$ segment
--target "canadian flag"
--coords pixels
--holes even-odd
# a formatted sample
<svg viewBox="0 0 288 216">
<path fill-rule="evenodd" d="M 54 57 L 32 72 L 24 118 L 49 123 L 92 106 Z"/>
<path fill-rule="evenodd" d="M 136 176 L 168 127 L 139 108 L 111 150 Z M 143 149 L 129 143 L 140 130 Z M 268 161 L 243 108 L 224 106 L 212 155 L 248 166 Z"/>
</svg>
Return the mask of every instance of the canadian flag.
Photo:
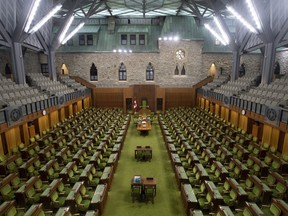
<svg viewBox="0 0 288 216">
<path fill-rule="evenodd" d="M 137 108 L 137 103 L 136 98 L 134 98 L 133 105 L 133 109 L 136 110 Z"/>
</svg>

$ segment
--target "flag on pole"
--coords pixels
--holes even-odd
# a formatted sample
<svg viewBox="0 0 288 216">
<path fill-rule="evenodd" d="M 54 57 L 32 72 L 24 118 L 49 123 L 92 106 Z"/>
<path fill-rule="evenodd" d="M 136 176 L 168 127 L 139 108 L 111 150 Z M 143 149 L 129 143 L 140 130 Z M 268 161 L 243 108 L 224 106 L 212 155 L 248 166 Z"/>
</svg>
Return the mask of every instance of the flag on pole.
<svg viewBox="0 0 288 216">
<path fill-rule="evenodd" d="M 136 111 L 137 107 L 137 103 L 136 98 L 134 98 L 133 105 L 133 110 Z"/>
</svg>

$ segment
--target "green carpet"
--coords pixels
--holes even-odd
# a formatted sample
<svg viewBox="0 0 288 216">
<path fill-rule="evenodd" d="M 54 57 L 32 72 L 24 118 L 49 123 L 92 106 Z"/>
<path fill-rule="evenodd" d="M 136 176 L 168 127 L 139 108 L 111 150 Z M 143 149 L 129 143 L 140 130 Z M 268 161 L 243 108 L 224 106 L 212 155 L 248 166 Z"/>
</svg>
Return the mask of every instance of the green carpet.
<svg viewBox="0 0 288 216">
<path fill-rule="evenodd" d="M 165 146 L 157 120 L 154 120 L 151 132 L 150 130 L 149 135 L 144 137 L 140 135 L 132 121 L 128 130 L 116 172 L 113 179 L 111 188 L 108 195 L 108 199 L 104 211 L 104 216 L 143 216 L 164 215 L 166 216 L 185 215 L 185 211 L 182 203 L 180 191 L 178 190 L 174 173 Z M 135 175 L 140 175 L 143 177 L 153 177 L 157 179 L 157 194 L 154 200 L 154 204 L 136 201 L 133 204 L 130 194 L 130 186 L 131 178 Z M 148 145 L 152 146 L 153 152 L 153 157 L 151 162 L 137 162 L 134 158 L 134 150 L 136 145 L 141 145 L 143 146 Z"/>
</svg>

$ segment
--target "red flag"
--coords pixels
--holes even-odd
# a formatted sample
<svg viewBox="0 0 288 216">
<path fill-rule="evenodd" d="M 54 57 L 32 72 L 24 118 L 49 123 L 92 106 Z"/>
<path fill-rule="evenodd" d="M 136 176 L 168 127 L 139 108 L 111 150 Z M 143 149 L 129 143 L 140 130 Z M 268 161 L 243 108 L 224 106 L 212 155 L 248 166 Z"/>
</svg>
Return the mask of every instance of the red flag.
<svg viewBox="0 0 288 216">
<path fill-rule="evenodd" d="M 134 98 L 133 105 L 134 112 L 137 108 L 137 103 L 136 98 Z"/>
</svg>

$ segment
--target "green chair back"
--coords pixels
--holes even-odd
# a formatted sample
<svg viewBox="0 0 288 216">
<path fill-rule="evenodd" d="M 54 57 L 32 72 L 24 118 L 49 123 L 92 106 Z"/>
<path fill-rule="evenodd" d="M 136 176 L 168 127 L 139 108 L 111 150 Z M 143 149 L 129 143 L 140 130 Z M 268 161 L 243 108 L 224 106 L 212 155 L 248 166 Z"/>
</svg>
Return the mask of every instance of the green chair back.
<svg viewBox="0 0 288 216">
<path fill-rule="evenodd" d="M 281 214 L 281 209 L 279 209 L 277 205 L 274 203 L 272 203 L 270 207 L 270 212 L 271 212 L 273 216 L 280 216 Z"/>
</svg>

